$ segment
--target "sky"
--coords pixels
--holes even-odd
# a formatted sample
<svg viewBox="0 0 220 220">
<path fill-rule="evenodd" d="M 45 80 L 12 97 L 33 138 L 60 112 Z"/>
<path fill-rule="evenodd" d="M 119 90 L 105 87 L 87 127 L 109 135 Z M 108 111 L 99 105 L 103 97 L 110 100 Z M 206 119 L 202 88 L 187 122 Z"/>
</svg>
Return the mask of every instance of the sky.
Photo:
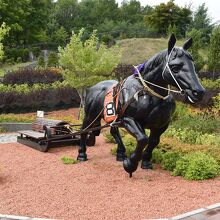
<svg viewBox="0 0 220 220">
<path fill-rule="evenodd" d="M 218 0 L 181 0 L 176 0 L 173 2 L 179 6 L 183 7 L 190 4 L 192 5 L 192 10 L 195 11 L 199 5 L 200 5 L 204 3 L 208 9 L 208 13 L 210 17 L 211 18 L 212 18 L 213 23 L 219 21 L 220 21 L 220 1 Z M 140 3 L 141 1 L 141 5 L 148 5 L 153 6 L 157 5 L 161 3 L 166 3 L 170 0 L 139 0 Z M 122 0 L 116 0 L 120 3 L 121 3 Z"/>
</svg>

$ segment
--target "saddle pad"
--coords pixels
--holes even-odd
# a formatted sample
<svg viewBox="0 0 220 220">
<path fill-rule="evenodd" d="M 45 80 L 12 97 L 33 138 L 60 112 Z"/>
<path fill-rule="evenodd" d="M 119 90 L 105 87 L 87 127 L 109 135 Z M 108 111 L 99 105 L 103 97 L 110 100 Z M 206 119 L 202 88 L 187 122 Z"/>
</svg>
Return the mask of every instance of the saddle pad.
<svg viewBox="0 0 220 220">
<path fill-rule="evenodd" d="M 117 110 L 118 104 L 119 95 L 118 91 L 117 94 L 115 98 L 113 97 L 114 89 L 116 85 L 113 85 L 108 91 L 105 96 L 104 103 L 104 120 L 108 123 L 110 123 L 114 121 L 117 117 Z"/>
</svg>

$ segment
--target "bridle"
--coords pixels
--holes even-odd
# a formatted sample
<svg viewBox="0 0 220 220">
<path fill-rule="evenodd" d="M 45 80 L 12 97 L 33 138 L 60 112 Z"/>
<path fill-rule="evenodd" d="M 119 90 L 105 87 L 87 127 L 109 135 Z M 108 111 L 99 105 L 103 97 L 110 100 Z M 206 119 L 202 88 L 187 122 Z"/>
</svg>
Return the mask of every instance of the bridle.
<svg viewBox="0 0 220 220">
<path fill-rule="evenodd" d="M 183 90 L 174 76 L 169 66 L 169 63 L 172 52 L 174 48 L 175 47 L 173 47 L 169 54 L 167 58 L 166 64 L 162 72 L 162 77 L 164 81 L 164 73 L 167 68 L 170 74 L 177 86 L 179 90 L 174 90 L 170 89 L 170 87 L 168 84 L 168 88 L 164 87 L 158 85 L 143 79 L 142 75 L 141 75 L 139 70 L 135 65 L 134 67 L 136 70 L 138 74 L 138 78 L 141 82 L 145 90 L 149 92 L 153 95 L 164 100 L 169 97 L 170 93 L 171 92 L 172 92 L 184 95 L 185 93 L 185 91 Z M 154 86 L 161 89 L 169 91 L 167 96 L 163 96 L 159 94 L 150 88 L 147 84 Z"/>
</svg>

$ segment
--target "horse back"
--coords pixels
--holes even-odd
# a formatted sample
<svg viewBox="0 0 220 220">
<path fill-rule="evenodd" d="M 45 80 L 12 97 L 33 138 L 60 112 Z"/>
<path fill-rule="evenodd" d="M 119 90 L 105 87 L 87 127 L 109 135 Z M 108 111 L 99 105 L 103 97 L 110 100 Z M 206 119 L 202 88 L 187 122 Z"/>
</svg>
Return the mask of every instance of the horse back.
<svg viewBox="0 0 220 220">
<path fill-rule="evenodd" d="M 85 113 L 87 114 L 92 113 L 96 114 L 100 112 L 103 108 L 104 104 L 104 99 L 107 92 L 114 84 L 119 83 L 115 80 L 107 80 L 98 83 L 95 85 L 91 87 L 86 90 L 85 107 Z"/>
</svg>

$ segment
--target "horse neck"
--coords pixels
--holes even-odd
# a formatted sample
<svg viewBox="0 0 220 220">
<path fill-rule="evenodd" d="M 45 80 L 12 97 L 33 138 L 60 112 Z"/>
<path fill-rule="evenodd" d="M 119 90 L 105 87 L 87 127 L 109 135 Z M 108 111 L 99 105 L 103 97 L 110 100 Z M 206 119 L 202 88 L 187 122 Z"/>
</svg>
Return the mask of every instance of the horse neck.
<svg viewBox="0 0 220 220">
<path fill-rule="evenodd" d="M 144 80 L 148 81 L 157 85 L 160 86 L 167 88 L 168 87 L 168 83 L 163 79 L 162 74 L 166 64 L 166 54 L 167 53 L 164 52 L 160 53 L 151 58 L 145 65 L 142 75 L 143 75 Z M 163 96 L 165 96 L 167 95 L 167 91 L 156 87 L 155 86 L 149 85 L 153 90 Z"/>
</svg>

